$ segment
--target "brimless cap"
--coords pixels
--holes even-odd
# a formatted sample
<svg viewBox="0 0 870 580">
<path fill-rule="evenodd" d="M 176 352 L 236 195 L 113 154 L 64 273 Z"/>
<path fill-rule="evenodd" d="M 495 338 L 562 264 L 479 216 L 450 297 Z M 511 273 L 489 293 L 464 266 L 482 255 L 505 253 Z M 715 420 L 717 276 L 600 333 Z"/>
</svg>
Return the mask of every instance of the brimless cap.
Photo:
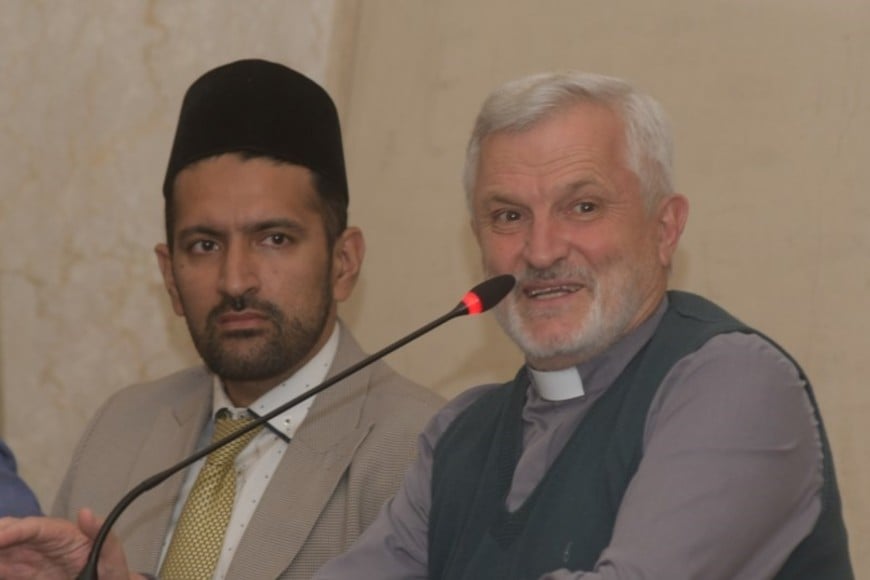
<svg viewBox="0 0 870 580">
<path fill-rule="evenodd" d="M 190 164 L 205 158 L 229 152 L 245 152 L 272 157 L 306 167 L 328 179 L 332 185 L 324 194 L 337 197 L 346 208 L 348 202 L 347 183 L 338 115 L 332 99 L 322 87 L 307 77 L 282 65 L 262 60 L 251 59 L 233 62 L 207 72 L 191 85 L 184 97 L 163 187 L 164 196 L 168 196 L 178 173 Z"/>
</svg>

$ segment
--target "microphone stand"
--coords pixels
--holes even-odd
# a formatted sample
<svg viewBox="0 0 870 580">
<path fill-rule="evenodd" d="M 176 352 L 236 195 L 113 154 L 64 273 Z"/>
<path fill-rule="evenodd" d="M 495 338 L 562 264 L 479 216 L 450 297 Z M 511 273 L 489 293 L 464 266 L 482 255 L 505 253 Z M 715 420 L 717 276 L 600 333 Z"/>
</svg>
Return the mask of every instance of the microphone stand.
<svg viewBox="0 0 870 580">
<path fill-rule="evenodd" d="M 265 423 L 341 380 L 367 366 L 411 341 L 454 318 L 468 314 L 477 314 L 490 308 L 500 301 L 515 284 L 514 276 L 502 275 L 483 282 L 467 293 L 461 302 L 450 311 L 384 348 L 368 356 L 284 404 L 225 437 L 207 446 L 178 463 L 148 478 L 129 491 L 116 505 L 106 518 L 95 539 L 85 566 L 77 576 L 77 580 L 98 580 L 97 568 L 101 549 L 113 525 L 128 506 L 141 494 L 155 487 L 179 471 L 226 444 Z"/>
</svg>

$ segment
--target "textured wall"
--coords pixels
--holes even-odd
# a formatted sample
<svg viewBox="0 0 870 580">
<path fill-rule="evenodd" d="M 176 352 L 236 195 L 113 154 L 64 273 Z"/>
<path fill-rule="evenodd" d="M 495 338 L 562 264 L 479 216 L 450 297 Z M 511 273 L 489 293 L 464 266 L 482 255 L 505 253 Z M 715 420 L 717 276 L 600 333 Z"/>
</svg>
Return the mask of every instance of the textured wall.
<svg viewBox="0 0 870 580">
<path fill-rule="evenodd" d="M 471 120 L 487 91 L 502 80 L 542 69 L 578 68 L 629 77 L 660 98 L 672 116 L 678 143 L 677 184 L 690 197 L 692 211 L 675 272 L 674 286 L 706 293 L 777 339 L 797 356 L 813 378 L 835 450 L 859 577 L 870 574 L 870 511 L 867 442 L 870 307 L 870 198 L 862 191 L 870 181 L 870 75 L 870 4 L 862 0 L 673 0 L 665 4 L 633 0 L 379 0 L 230 2 L 213 0 L 47 2 L 4 0 L 0 28 L 0 390 L 3 408 L 2 432 L 18 453 L 24 473 L 47 505 L 54 493 L 68 453 L 95 406 L 123 384 L 164 374 L 195 360 L 183 324 L 171 315 L 150 249 L 162 238 L 160 186 L 181 95 L 191 80 L 209 67 L 243 56 L 264 56 L 289 63 L 324 81 L 337 97 L 345 125 L 351 188 L 351 220 L 364 228 L 369 247 L 360 287 L 343 313 L 372 351 L 449 308 L 481 276 L 459 184 L 462 151 Z M 520 359 L 489 317 L 451 322 L 389 358 L 402 371 L 449 396 L 476 382 L 511 377 Z"/>
<path fill-rule="evenodd" d="M 196 360 L 183 323 L 171 314 L 151 248 L 163 238 L 161 185 L 183 90 L 201 73 L 212 67 L 240 57 L 263 56 L 293 65 L 322 81 L 327 77 L 334 3 L 278 0 L 249 3 L 205 0 L 49 2 L 4 0 L 0 22 L 0 309 L 0 387 L 3 410 L 2 432 L 18 455 L 22 471 L 48 509 L 72 446 L 97 405 L 124 384 L 165 374 Z"/>
<path fill-rule="evenodd" d="M 454 295 L 479 277 L 477 252 L 468 230 L 459 179 L 463 150 L 473 116 L 488 90 L 504 80 L 539 70 L 575 68 L 628 77 L 660 98 L 673 120 L 677 142 L 677 183 L 692 203 L 689 221 L 678 257 L 673 285 L 707 294 L 779 341 L 801 361 L 815 384 L 835 453 L 859 577 L 870 576 L 870 463 L 868 457 L 870 286 L 870 63 L 870 2 L 853 0 L 675 0 L 651 3 L 641 0 L 406 0 L 366 0 L 362 4 L 347 130 L 356 203 L 354 215 L 368 233 L 369 253 L 356 325 L 367 344 L 380 344 L 449 305 Z M 395 365 L 447 393 L 457 392 L 475 378 L 511 376 L 515 369 L 515 350 L 501 341 L 490 320 L 458 320 L 394 356 Z M 423 295 L 418 304 L 401 298 L 405 293 Z"/>
</svg>

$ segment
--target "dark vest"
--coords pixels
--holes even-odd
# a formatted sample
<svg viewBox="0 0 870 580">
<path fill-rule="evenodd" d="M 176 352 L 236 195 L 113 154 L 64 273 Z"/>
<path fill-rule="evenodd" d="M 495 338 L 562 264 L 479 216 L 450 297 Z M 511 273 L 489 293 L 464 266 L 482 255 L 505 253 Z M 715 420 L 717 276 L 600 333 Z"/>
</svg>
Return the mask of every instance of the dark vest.
<svg viewBox="0 0 870 580">
<path fill-rule="evenodd" d="M 434 580 L 535 580 L 545 573 L 562 568 L 591 571 L 604 548 L 608 545 L 621 499 L 642 458 L 644 428 L 649 407 L 662 380 L 678 360 L 695 351 L 715 335 L 728 332 L 755 332 L 709 301 L 685 292 L 669 292 L 669 305 L 653 337 L 588 412 L 535 490 L 515 512 L 508 512 L 504 505 L 522 448 L 522 412 L 529 380 L 523 368 L 512 382 L 484 394 L 457 417 L 441 437 L 433 454 L 432 501 L 429 522 L 429 579 Z M 830 450 L 811 387 L 797 363 L 818 422 L 824 456 L 824 479 L 821 515 L 809 536 L 793 551 L 776 578 L 842 580 L 853 579 L 839 495 Z"/>
</svg>

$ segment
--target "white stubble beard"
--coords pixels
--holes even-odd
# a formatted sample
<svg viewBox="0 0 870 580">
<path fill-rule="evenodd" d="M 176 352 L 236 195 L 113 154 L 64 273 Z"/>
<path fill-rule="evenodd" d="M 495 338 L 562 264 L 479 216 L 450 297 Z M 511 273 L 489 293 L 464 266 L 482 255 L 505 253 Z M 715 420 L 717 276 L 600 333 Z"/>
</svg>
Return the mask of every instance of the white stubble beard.
<svg viewBox="0 0 870 580">
<path fill-rule="evenodd" d="M 514 274 L 518 281 L 517 286 L 495 310 L 496 317 L 502 327 L 523 352 L 530 363 L 563 357 L 575 364 L 588 360 L 608 348 L 624 335 L 638 311 L 643 300 L 635 282 L 639 280 L 629 268 L 624 268 L 625 276 L 619 271 L 613 272 L 616 276 L 609 294 L 617 300 L 607 309 L 600 282 L 587 268 L 557 266 L 543 271 L 526 271 Z M 546 336 L 539 339 L 531 336 L 516 300 L 524 281 L 550 278 L 578 281 L 585 287 L 579 291 L 589 291 L 591 298 L 590 305 L 581 321 L 569 331 L 568 336 Z M 569 312 L 562 316 L 576 316 Z"/>
</svg>

